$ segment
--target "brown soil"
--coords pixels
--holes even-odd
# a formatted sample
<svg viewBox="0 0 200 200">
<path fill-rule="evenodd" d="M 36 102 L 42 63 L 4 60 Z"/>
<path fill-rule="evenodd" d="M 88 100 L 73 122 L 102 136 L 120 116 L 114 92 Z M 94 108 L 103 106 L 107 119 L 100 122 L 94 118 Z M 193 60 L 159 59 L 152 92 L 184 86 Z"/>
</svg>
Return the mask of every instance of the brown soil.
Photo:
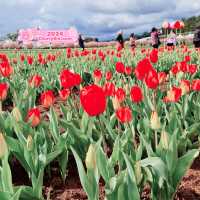
<svg viewBox="0 0 200 200">
<path fill-rule="evenodd" d="M 195 161 L 190 169 L 189 169 L 187 173 L 183 178 L 176 195 L 176 200 L 200 200 L 200 157 L 198 157 Z"/>
<path fill-rule="evenodd" d="M 74 158 L 70 156 L 69 159 L 68 171 L 68 175 L 66 179 L 66 183 L 64 185 L 58 173 L 57 169 L 55 170 L 55 174 L 53 174 L 54 177 L 50 180 L 52 181 L 46 180 L 44 183 L 45 186 L 44 191 L 45 196 L 47 196 L 49 192 L 50 194 L 51 200 L 87 200 L 87 196 L 83 189 L 82 188 L 77 170 L 76 165 Z M 100 200 L 104 200 L 104 195 L 105 197 L 104 190 L 104 185 L 102 181 L 101 180 L 99 186 L 100 196 Z"/>
<path fill-rule="evenodd" d="M 85 200 L 88 198 L 87 197 L 81 186 L 76 167 L 74 160 L 71 160 L 71 161 L 68 167 L 68 176 L 65 184 L 62 184 L 61 180 L 57 177 L 53 178 L 50 182 L 50 186 L 48 185 L 45 186 L 45 192 L 48 193 L 50 189 L 51 191 L 51 199 L 54 200 Z M 200 156 L 199 158 L 195 160 L 195 161 L 182 180 L 174 200 L 200 200 Z M 142 200 L 150 200 L 149 195 L 149 187 L 145 187 L 142 197 Z M 100 200 L 104 200 L 104 188 L 103 183 L 100 183 Z"/>
<path fill-rule="evenodd" d="M 71 155 L 69 158 L 67 179 L 65 183 L 63 183 L 60 177 L 57 164 L 53 163 L 51 166 L 51 178 L 46 173 L 44 180 L 44 189 L 43 187 L 45 199 L 49 195 L 51 200 L 87 200 L 87 196 L 83 190 L 80 182 L 75 161 Z M 194 162 L 190 169 L 188 170 L 186 174 L 183 178 L 181 182 L 177 192 L 174 200 L 200 200 L 200 156 Z M 31 185 L 31 184 L 24 170 L 15 158 L 11 163 L 11 169 L 13 176 L 13 181 L 15 185 Z M 100 195 L 100 200 L 104 200 L 105 193 L 104 190 L 104 186 L 103 181 L 100 181 L 99 187 Z M 150 190 L 148 186 L 144 189 L 141 200 L 150 200 L 149 195 Z"/>
</svg>

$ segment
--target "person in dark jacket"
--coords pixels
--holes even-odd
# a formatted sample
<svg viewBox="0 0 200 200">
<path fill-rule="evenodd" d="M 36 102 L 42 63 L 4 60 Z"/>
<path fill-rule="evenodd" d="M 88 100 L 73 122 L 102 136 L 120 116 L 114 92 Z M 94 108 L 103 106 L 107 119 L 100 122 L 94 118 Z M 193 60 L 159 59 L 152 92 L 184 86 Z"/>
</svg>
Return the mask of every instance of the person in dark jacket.
<svg viewBox="0 0 200 200">
<path fill-rule="evenodd" d="M 124 48 L 124 44 L 123 33 L 122 31 L 119 31 L 117 35 L 116 42 L 117 40 L 117 48 L 119 49 L 123 49 Z"/>
<path fill-rule="evenodd" d="M 79 47 L 82 48 L 83 51 L 85 48 L 84 41 L 81 34 L 79 34 L 78 43 L 79 41 Z"/>
<path fill-rule="evenodd" d="M 193 43 L 195 47 L 196 48 L 200 48 L 200 26 L 198 26 L 194 34 Z"/>
</svg>

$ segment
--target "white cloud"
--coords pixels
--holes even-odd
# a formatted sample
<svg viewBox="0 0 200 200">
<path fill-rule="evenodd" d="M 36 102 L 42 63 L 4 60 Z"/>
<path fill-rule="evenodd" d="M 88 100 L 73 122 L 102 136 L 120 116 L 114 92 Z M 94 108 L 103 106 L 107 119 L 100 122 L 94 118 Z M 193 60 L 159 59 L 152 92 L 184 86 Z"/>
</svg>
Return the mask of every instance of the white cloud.
<svg viewBox="0 0 200 200">
<path fill-rule="evenodd" d="M 200 0 L 166 0 L 168 1 L 160 0 L 110 0 L 106 1 L 98 0 L 34 0 L 14 0 L 4 1 L 0 0 L 0 7 L 2 8 L 0 14 L 0 33 L 3 34 L 14 31 L 20 28 L 28 28 L 32 26 L 39 26 L 43 28 L 66 28 L 72 26 L 76 26 L 80 32 L 90 35 L 104 36 L 106 35 L 113 36 L 117 30 L 122 29 L 126 32 L 139 32 L 148 31 L 153 26 L 160 26 L 163 20 L 167 20 L 172 21 L 179 18 L 200 14 Z"/>
</svg>

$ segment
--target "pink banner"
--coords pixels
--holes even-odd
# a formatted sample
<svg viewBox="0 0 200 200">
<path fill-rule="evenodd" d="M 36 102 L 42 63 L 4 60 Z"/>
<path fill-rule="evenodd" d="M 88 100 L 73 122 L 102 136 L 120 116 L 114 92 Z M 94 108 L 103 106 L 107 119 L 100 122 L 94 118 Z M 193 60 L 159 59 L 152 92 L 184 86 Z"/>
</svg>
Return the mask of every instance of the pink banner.
<svg viewBox="0 0 200 200">
<path fill-rule="evenodd" d="M 32 29 L 25 29 L 27 30 L 21 29 L 19 32 L 18 41 L 20 41 L 24 43 L 36 42 L 45 43 L 67 43 L 73 43 L 77 42 L 78 38 L 78 33 L 76 29 L 72 28 L 71 28 L 67 30 L 50 30 Z"/>
</svg>

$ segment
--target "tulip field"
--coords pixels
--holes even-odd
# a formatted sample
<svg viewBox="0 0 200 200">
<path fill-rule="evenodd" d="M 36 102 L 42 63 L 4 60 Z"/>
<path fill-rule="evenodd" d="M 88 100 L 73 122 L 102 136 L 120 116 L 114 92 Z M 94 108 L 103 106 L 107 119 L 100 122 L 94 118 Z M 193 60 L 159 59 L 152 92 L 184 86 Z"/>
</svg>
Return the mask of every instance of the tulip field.
<svg viewBox="0 0 200 200">
<path fill-rule="evenodd" d="M 162 46 L 158 50 L 146 47 L 134 49 L 96 48 L 83 50 L 78 49 L 16 50 L 0 51 L 0 200 L 54 200 L 58 199 L 119 200 L 169 200 L 178 199 L 177 192 L 182 179 L 196 159 L 198 161 L 200 142 L 200 50 L 185 46 L 178 46 L 174 48 L 169 48 Z M 68 198 L 68 194 L 57 197 L 53 183 L 60 181 L 58 188 L 67 184 L 71 190 L 69 182 L 76 175 L 80 184 L 84 195 Z M 187 198 L 196 200 L 200 199 L 200 193 L 193 198 Z M 77 174 L 70 173 L 71 169 Z"/>
</svg>

